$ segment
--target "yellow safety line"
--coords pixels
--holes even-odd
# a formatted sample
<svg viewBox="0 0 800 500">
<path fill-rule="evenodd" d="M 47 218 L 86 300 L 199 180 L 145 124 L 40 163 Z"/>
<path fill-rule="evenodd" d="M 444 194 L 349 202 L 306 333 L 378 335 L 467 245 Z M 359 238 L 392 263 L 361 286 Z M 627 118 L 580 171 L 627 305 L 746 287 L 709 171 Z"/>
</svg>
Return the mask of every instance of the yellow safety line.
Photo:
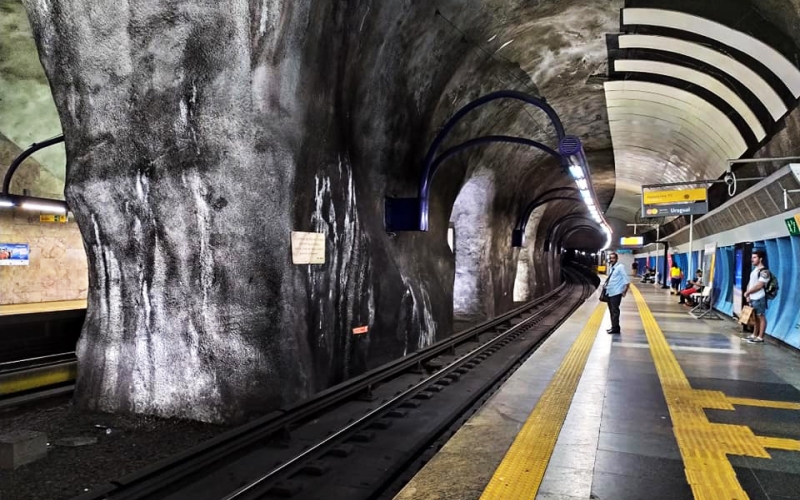
<svg viewBox="0 0 800 500">
<path fill-rule="evenodd" d="M 22 372 L 18 374 L 7 375 L 0 377 L 0 395 L 6 395 L 49 386 L 55 384 L 73 381 L 77 375 L 77 366 L 75 362 L 67 364 L 44 368 L 33 373 L 27 372 Z"/>
<path fill-rule="evenodd" d="M 761 458 L 771 458 L 766 448 L 800 451 L 799 441 L 756 436 L 748 426 L 711 423 L 705 413 L 704 408 L 735 410 L 732 404 L 750 404 L 756 406 L 767 406 L 766 403 L 788 405 L 792 403 L 776 402 L 765 402 L 743 398 L 729 398 L 723 392 L 692 389 L 658 324 L 638 289 L 631 287 L 635 298 L 672 421 L 673 429 L 685 467 L 685 473 L 695 498 L 699 500 L 741 500 L 749 498 L 739 483 L 727 455 L 740 455 Z M 756 401 L 765 404 L 755 405 Z"/>
<path fill-rule="evenodd" d="M 737 397 L 727 397 L 728 402 L 734 405 L 760 407 L 777 409 L 796 410 L 800 410 L 800 403 L 795 402 L 775 401 L 753 399 Z"/>
<path fill-rule="evenodd" d="M 481 496 L 481 500 L 531 500 L 536 496 L 586 363 L 590 351 L 602 322 L 606 309 L 605 304 L 599 303 L 583 330 L 572 346 L 513 443 Z"/>
</svg>

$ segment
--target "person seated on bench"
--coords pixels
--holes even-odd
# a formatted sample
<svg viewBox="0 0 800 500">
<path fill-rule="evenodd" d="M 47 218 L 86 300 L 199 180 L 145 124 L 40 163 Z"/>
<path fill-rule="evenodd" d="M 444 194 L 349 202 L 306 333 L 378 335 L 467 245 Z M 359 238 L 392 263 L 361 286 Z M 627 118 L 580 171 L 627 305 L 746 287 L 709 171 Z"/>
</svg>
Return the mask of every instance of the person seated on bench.
<svg viewBox="0 0 800 500">
<path fill-rule="evenodd" d="M 655 281 L 655 270 L 652 269 L 648 266 L 647 266 L 642 276 L 641 283 L 654 283 Z"/>
<path fill-rule="evenodd" d="M 684 290 L 680 292 L 679 304 L 685 304 L 687 299 L 690 299 L 690 305 L 692 304 L 690 298 L 692 294 L 701 292 L 703 287 L 702 274 L 702 270 L 697 270 L 695 279 L 688 282 L 687 286 Z"/>
</svg>

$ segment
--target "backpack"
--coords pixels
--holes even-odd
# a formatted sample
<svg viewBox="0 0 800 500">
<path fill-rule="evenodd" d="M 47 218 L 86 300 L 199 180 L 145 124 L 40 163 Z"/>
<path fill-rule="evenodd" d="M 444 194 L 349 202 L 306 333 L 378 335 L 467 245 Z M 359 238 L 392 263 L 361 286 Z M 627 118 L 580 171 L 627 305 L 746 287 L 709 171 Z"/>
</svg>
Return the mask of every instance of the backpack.
<svg viewBox="0 0 800 500">
<path fill-rule="evenodd" d="M 778 280 L 774 273 L 770 272 L 770 277 L 769 282 L 765 285 L 764 289 L 766 294 L 766 298 L 770 300 L 774 299 L 777 295 L 779 288 Z"/>
</svg>

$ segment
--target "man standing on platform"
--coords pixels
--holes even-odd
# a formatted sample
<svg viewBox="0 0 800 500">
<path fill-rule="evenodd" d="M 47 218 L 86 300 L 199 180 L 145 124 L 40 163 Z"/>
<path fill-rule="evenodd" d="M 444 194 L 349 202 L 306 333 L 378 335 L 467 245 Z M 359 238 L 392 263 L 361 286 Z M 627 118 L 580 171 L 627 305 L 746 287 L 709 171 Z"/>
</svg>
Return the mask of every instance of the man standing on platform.
<svg viewBox="0 0 800 500">
<path fill-rule="evenodd" d="M 630 285 L 629 278 L 624 267 L 618 263 L 618 255 L 613 252 L 609 254 L 608 260 L 610 265 L 607 279 L 605 284 L 612 326 L 608 331 L 609 334 L 621 334 L 619 321 L 620 317 L 620 307 L 622 298 L 626 296 Z"/>
<path fill-rule="evenodd" d="M 767 307 L 767 300 L 765 287 L 770 281 L 771 275 L 769 270 L 765 266 L 766 254 L 764 250 L 757 249 L 752 251 L 751 261 L 753 268 L 750 277 L 748 287 L 744 294 L 753 309 L 755 316 L 754 333 L 746 339 L 751 343 L 763 343 L 766 326 L 766 319 L 765 315 Z"/>
</svg>

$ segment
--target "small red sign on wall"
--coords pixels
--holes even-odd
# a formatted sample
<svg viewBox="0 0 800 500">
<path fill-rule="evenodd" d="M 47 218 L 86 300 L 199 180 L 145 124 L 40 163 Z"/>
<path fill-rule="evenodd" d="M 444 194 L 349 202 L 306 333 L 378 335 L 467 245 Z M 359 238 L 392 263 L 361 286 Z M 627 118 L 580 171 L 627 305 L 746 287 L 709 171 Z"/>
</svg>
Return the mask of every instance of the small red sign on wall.
<svg viewBox="0 0 800 500">
<path fill-rule="evenodd" d="M 368 326 L 362 326 L 353 329 L 353 334 L 357 335 L 364 334 L 368 332 Z"/>
</svg>

